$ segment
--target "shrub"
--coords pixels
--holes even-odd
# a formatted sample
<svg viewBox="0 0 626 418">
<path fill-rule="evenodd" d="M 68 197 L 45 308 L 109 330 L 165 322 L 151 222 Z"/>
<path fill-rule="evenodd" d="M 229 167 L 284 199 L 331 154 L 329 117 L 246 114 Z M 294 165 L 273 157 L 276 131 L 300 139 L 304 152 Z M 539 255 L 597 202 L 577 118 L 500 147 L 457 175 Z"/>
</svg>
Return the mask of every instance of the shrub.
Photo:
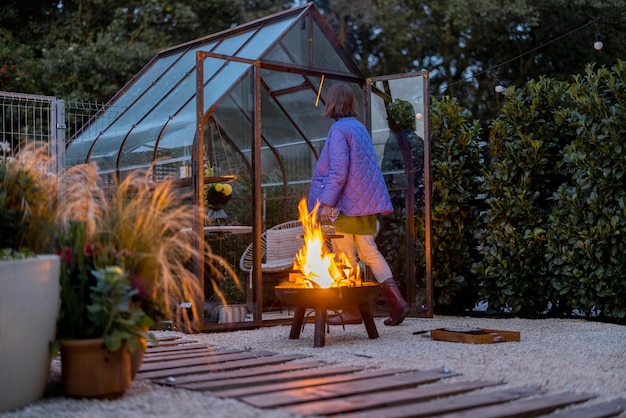
<svg viewBox="0 0 626 418">
<path fill-rule="evenodd" d="M 552 204 L 550 198 L 567 177 L 561 169 L 562 163 L 561 151 L 574 135 L 565 111 L 568 101 L 568 84 L 545 78 L 535 81 L 530 81 L 522 89 L 507 89 L 507 102 L 490 128 L 489 143 L 492 158 L 484 170 L 486 201 L 485 228 L 480 240 L 483 258 L 474 268 L 482 279 L 479 295 L 488 305 L 490 311 L 511 313 L 523 316 L 543 315 L 550 306 L 555 310 L 560 304 L 552 286 L 551 275 L 545 257 L 547 244 L 546 227 Z"/>
<path fill-rule="evenodd" d="M 480 180 L 480 151 L 479 144 L 481 129 L 478 121 L 470 122 L 466 111 L 461 108 L 455 100 L 448 98 L 433 102 L 431 112 L 432 196 L 432 217 L 431 222 L 433 257 L 433 278 L 435 290 L 435 308 L 440 312 L 456 313 L 473 308 L 476 302 L 476 279 L 470 268 L 477 260 L 476 240 L 474 236 L 477 228 L 479 208 L 477 202 Z"/>
<path fill-rule="evenodd" d="M 576 76 L 569 92 L 573 105 L 567 114 L 576 137 L 563 149 L 563 171 L 573 174 L 553 195 L 554 203 L 547 235 L 547 255 L 550 271 L 554 276 L 552 282 L 560 297 L 568 299 L 573 308 L 588 316 L 593 314 L 606 318 L 626 318 L 626 219 L 626 149 L 623 142 L 626 137 L 626 63 L 622 60 L 611 69 L 601 68 L 596 71 L 589 65 L 584 76 Z"/>
</svg>

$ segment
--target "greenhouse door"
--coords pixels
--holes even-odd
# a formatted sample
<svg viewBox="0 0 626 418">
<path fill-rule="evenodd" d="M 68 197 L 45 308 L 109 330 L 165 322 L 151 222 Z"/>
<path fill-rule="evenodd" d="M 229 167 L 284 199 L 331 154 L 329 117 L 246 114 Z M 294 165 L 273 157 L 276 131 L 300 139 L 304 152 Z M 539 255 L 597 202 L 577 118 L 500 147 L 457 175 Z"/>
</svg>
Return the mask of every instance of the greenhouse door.
<svg viewBox="0 0 626 418">
<path fill-rule="evenodd" d="M 381 228 L 376 240 L 379 248 L 388 261 L 405 297 L 410 304 L 412 315 L 432 317 L 433 290 L 431 269 L 430 202 L 430 146 L 428 122 L 429 109 L 428 72 L 420 72 L 379 77 L 368 79 L 365 95 L 366 123 L 369 128 L 394 207 L 394 214 L 380 217 Z"/>
</svg>

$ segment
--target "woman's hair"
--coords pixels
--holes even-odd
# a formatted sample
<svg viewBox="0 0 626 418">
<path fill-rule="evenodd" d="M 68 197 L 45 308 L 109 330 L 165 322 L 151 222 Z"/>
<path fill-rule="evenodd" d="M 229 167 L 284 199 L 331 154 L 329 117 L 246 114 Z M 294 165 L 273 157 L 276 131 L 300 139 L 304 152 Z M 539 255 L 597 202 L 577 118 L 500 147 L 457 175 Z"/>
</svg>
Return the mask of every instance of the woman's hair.
<svg viewBox="0 0 626 418">
<path fill-rule="evenodd" d="M 334 84 L 329 90 L 326 96 L 326 102 L 325 109 L 322 116 L 337 120 L 341 118 L 350 116 L 357 117 L 358 115 L 355 95 L 351 87 L 345 84 Z"/>
</svg>

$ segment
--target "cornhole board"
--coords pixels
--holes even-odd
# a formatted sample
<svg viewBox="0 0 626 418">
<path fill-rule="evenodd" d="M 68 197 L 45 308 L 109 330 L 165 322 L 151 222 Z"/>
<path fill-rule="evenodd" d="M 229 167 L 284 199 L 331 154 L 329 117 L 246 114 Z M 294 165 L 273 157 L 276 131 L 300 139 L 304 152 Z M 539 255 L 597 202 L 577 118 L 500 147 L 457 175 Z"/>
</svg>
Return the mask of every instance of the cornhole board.
<svg viewBox="0 0 626 418">
<path fill-rule="evenodd" d="M 454 328 L 442 328 L 440 329 L 434 329 L 430 331 L 431 339 L 437 340 L 475 344 L 488 344 L 504 342 L 520 342 L 520 333 L 515 331 L 498 330 L 478 328 L 466 328 L 462 329 Z"/>
</svg>

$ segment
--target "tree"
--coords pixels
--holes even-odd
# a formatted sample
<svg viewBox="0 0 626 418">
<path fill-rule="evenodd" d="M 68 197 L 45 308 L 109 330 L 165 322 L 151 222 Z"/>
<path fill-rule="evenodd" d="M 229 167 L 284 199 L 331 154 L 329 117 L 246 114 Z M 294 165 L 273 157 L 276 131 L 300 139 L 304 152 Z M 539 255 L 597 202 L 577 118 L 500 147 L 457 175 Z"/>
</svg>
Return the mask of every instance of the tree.
<svg viewBox="0 0 626 418">
<path fill-rule="evenodd" d="M 166 2 L 158 0 L 76 0 L 39 2 L 15 0 L 0 6 L 0 21 L 5 29 L 0 34 L 1 39 L 6 40 L 0 64 L 19 71 L 20 77 L 7 77 L 0 87 L 4 90 L 58 96 L 66 99 L 107 101 L 127 82 L 160 50 L 206 36 L 290 6 L 285 1 L 201 0 Z"/>
</svg>

